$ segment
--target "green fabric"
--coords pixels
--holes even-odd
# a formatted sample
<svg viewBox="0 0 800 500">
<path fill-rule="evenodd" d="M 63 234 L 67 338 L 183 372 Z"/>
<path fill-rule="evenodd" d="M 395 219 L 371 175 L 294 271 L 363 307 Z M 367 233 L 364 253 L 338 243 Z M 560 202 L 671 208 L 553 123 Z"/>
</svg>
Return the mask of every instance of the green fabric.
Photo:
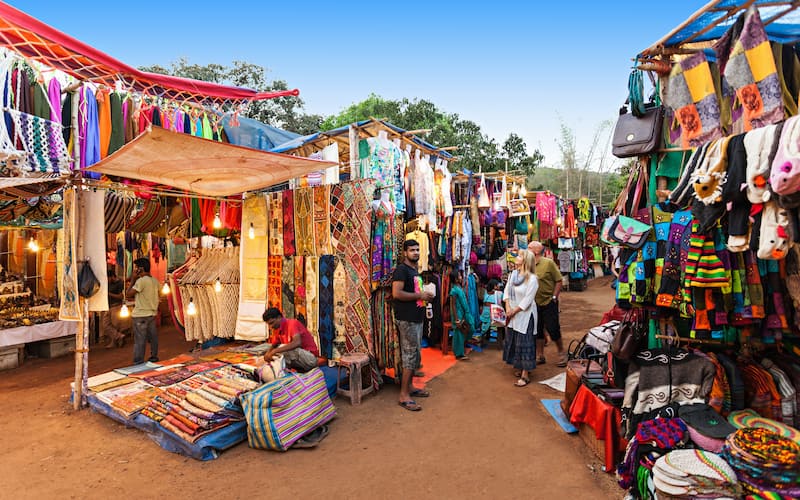
<svg viewBox="0 0 800 500">
<path fill-rule="evenodd" d="M 667 181 L 667 189 L 672 190 L 676 187 L 682 171 L 692 152 L 687 150 L 685 151 L 671 151 L 651 156 L 649 182 L 648 189 L 651 200 L 657 200 L 657 189 L 658 181 L 657 177 L 665 177 Z"/>
<path fill-rule="evenodd" d="M 51 120 L 51 113 L 48 96 L 41 84 L 35 83 L 33 85 L 33 113 L 34 115 L 47 120 Z"/>
<path fill-rule="evenodd" d="M 109 144 L 108 154 L 110 155 L 118 150 L 124 145 L 125 141 L 124 116 L 123 117 L 122 100 L 120 94 L 115 92 L 110 94 L 111 121 L 112 129 Z"/>
</svg>

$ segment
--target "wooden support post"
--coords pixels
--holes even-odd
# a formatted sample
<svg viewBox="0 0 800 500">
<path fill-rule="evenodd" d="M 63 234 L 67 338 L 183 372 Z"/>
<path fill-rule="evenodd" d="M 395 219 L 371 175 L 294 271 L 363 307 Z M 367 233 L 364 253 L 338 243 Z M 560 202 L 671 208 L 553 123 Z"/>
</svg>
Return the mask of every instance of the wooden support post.
<svg viewBox="0 0 800 500">
<path fill-rule="evenodd" d="M 360 139 L 358 130 L 354 124 L 349 125 L 349 140 L 350 162 L 350 176 L 352 180 L 360 177 L 359 167 L 360 159 L 358 153 L 358 144 Z"/>
<path fill-rule="evenodd" d="M 79 323 L 76 332 L 75 366 L 73 400 L 73 407 L 76 411 L 85 405 L 88 373 L 88 302 L 80 297 L 79 302 L 83 318 Z M 77 87 L 70 96 L 73 100 L 71 124 L 73 143 L 74 170 L 79 172 L 81 159 L 80 150 L 80 139 L 78 132 L 79 114 L 78 97 L 81 87 Z M 81 206 L 82 200 L 80 189 L 77 188 L 75 208 L 78 212 L 79 233 L 76 239 L 76 247 L 82 246 L 83 239 L 82 224 L 81 218 L 84 212 Z M 77 252 L 79 248 L 73 248 L 72 252 Z M 81 255 L 79 252 L 74 255 Z"/>
</svg>

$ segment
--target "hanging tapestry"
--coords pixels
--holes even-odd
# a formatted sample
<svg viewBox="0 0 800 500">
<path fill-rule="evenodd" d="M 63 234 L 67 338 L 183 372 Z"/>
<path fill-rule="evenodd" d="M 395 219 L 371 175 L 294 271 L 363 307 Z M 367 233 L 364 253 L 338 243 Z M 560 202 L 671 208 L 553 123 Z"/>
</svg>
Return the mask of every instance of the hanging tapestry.
<svg viewBox="0 0 800 500">
<path fill-rule="evenodd" d="M 370 286 L 370 220 L 363 215 L 369 213 L 376 182 L 371 179 L 359 179 L 342 185 L 347 229 L 345 235 L 342 239 L 345 268 L 347 283 L 346 323 L 348 353 L 354 349 L 354 339 L 358 336 L 359 342 L 367 345 L 370 353 L 375 353 L 372 349 L 371 319 L 369 308 L 371 287 Z"/>
<path fill-rule="evenodd" d="M 6 110 L 14 122 L 16 139 L 21 143 L 23 148 L 27 153 L 23 161 L 25 165 L 22 169 L 27 172 L 48 173 L 58 174 L 70 171 L 71 159 L 64 141 L 61 125 L 42 118 L 11 109 Z"/>
<path fill-rule="evenodd" d="M 58 239 L 59 247 L 63 249 L 59 256 L 59 261 L 62 262 L 63 277 L 60 283 L 59 294 L 61 298 L 59 314 L 59 319 L 63 321 L 81 321 L 82 316 L 78 298 L 78 283 L 77 279 L 78 273 L 76 258 L 77 232 L 77 209 L 75 188 L 63 190 L 63 238 Z"/>
<path fill-rule="evenodd" d="M 294 257 L 294 274 L 295 306 L 295 318 L 301 321 L 302 323 L 307 324 L 306 294 L 305 275 L 305 258 L 301 256 Z"/>
<path fill-rule="evenodd" d="M 240 256 L 241 275 L 240 280 L 240 295 L 236 326 L 236 338 L 244 340 L 265 340 L 265 330 L 262 318 L 266 301 L 265 293 L 268 288 L 268 265 L 267 256 L 268 252 L 267 223 L 267 201 L 265 195 L 256 195 L 246 198 L 243 203 L 242 214 L 242 223 L 244 227 L 250 228 L 252 224 L 254 234 L 252 240 L 249 236 L 241 239 Z"/>
<path fill-rule="evenodd" d="M 313 336 L 318 348 L 320 347 L 320 341 L 318 327 L 318 310 L 319 298 L 318 291 L 319 287 L 318 270 L 318 258 L 314 256 L 305 257 L 305 278 L 306 318 L 307 322 L 306 326 L 308 330 Z"/>
<path fill-rule="evenodd" d="M 80 260 L 89 259 L 89 264 L 100 285 L 99 291 L 87 299 L 89 312 L 104 311 L 109 311 L 108 294 L 108 287 L 105 232 L 104 214 L 105 190 L 87 190 L 82 193 L 80 199 L 82 210 L 81 224 L 83 233 L 82 255 L 79 255 Z"/>
<path fill-rule="evenodd" d="M 399 342 L 393 319 L 393 313 L 391 303 L 391 292 L 386 288 L 380 288 L 374 292 L 371 305 L 372 311 L 373 329 L 375 336 L 375 341 L 376 349 L 374 353 L 377 365 L 384 370 L 393 370 L 395 379 L 399 379 L 400 372 L 397 363 L 400 359 L 399 347 Z"/>
<path fill-rule="evenodd" d="M 282 306 L 282 269 L 283 257 L 271 255 L 268 258 L 268 275 L 267 298 L 268 307 L 274 307 L 280 309 Z"/>
<path fill-rule="evenodd" d="M 281 310 L 284 317 L 289 318 L 295 318 L 295 303 L 294 280 L 294 257 L 284 257 L 282 267 L 282 277 L 281 281 L 282 289 L 282 306 Z"/>
<path fill-rule="evenodd" d="M 346 316 L 347 290 L 347 278 L 344 261 L 340 258 L 337 258 L 333 278 L 333 286 L 334 302 L 333 309 L 334 331 L 334 345 L 332 355 L 333 359 L 339 359 L 343 354 L 347 353 L 346 346 L 347 329 L 345 320 Z"/>
<path fill-rule="evenodd" d="M 332 254 L 337 255 L 342 255 L 345 251 L 346 243 L 343 239 L 345 235 L 347 216 L 345 209 L 345 203 L 343 189 L 343 184 L 339 183 L 330 186 L 330 226 Z"/>
<path fill-rule="evenodd" d="M 318 186 L 313 188 L 314 208 L 314 230 L 317 256 L 328 255 L 332 254 L 331 245 L 330 210 L 330 185 Z"/>
<path fill-rule="evenodd" d="M 116 233 L 124 230 L 126 224 L 135 205 L 136 199 L 109 191 L 106 193 L 104 209 L 105 213 L 105 233 Z"/>
<path fill-rule="evenodd" d="M 751 7 L 728 30 L 714 45 L 722 78 L 723 96 L 730 99 L 732 128 L 734 132 L 747 131 L 784 120 L 784 114 L 781 85 L 772 51 L 758 9 Z M 743 121 L 743 127 L 736 124 Z"/>
<path fill-rule="evenodd" d="M 302 256 L 310 256 L 315 254 L 316 247 L 314 239 L 313 210 L 314 206 L 312 188 L 299 188 L 295 190 L 294 200 L 295 236 L 296 254 Z"/>
<path fill-rule="evenodd" d="M 677 142 L 679 134 L 683 148 L 694 148 L 722 136 L 720 108 L 709 63 L 703 51 L 683 59 L 674 65 L 666 84 L 664 102 L 668 109 L 667 119 L 670 124 L 670 142 Z"/>
<path fill-rule="evenodd" d="M 284 247 L 283 256 L 294 256 L 295 254 L 294 212 L 294 192 L 291 190 L 287 190 L 283 192 L 283 209 L 282 213 L 284 222 L 283 229 L 283 243 Z"/>
<path fill-rule="evenodd" d="M 282 256 L 284 252 L 283 225 L 284 221 L 282 212 L 283 208 L 282 195 L 280 192 L 268 193 L 269 207 L 269 252 L 271 256 Z"/>
<path fill-rule="evenodd" d="M 371 268 L 373 290 L 377 288 L 382 280 L 390 275 L 394 266 L 395 246 L 395 212 L 392 204 L 382 200 L 373 211 L 372 238 L 372 242 L 370 251 L 372 259 Z"/>
<path fill-rule="evenodd" d="M 331 255 L 323 255 L 319 257 L 319 277 L 318 300 L 318 329 L 321 347 L 320 353 L 323 357 L 332 358 L 333 354 L 334 320 L 333 316 L 334 312 L 334 279 L 335 257 Z"/>
</svg>

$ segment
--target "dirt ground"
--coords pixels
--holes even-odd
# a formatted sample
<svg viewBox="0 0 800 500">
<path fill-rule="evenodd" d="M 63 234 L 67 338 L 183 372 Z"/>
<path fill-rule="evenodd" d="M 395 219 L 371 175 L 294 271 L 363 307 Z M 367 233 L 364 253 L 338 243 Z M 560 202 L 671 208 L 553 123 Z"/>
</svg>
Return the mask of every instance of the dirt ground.
<svg viewBox="0 0 800 500">
<path fill-rule="evenodd" d="M 250 449 L 245 442 L 223 452 L 217 460 L 201 462 L 164 451 L 142 433 L 89 410 L 74 412 L 68 400 L 74 365 L 71 355 L 56 359 L 29 359 L 18 369 L 0 373 L 0 498 L 145 498 L 168 497 L 271 498 L 293 496 L 312 498 L 544 498 L 585 499 L 620 498 L 624 495 L 593 453 L 585 448 L 580 436 L 564 434 L 539 401 L 559 398 L 561 394 L 539 383 L 516 389 L 511 368 L 502 363 L 499 350 L 490 348 L 457 365 L 427 384 L 433 396 L 419 401 L 425 408 L 412 414 L 396 405 L 398 386 L 389 385 L 354 408 L 342 398 L 336 400 L 338 416 L 331 424 L 331 433 L 317 448 L 280 453 Z M 561 316 L 566 345 L 596 323 L 614 301 L 608 277 L 592 281 L 586 291 L 562 294 Z M 90 354 L 90 376 L 130 364 L 132 345 L 117 350 L 94 349 Z M 185 352 L 191 347 L 176 331 L 164 328 L 161 334 L 161 358 Z M 535 369 L 534 382 L 558 374 L 554 344 L 545 348 L 550 362 Z"/>
</svg>

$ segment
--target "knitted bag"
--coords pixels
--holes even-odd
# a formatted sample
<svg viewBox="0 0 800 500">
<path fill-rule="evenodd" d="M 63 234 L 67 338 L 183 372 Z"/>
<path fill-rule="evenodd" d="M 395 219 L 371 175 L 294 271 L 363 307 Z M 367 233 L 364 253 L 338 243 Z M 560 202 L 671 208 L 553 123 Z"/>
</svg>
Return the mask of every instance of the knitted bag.
<svg viewBox="0 0 800 500">
<path fill-rule="evenodd" d="M 148 233 L 154 231 L 163 223 L 165 216 L 165 212 L 158 198 L 144 201 L 139 211 L 133 215 L 127 224 L 129 231 L 136 233 Z"/>
</svg>

